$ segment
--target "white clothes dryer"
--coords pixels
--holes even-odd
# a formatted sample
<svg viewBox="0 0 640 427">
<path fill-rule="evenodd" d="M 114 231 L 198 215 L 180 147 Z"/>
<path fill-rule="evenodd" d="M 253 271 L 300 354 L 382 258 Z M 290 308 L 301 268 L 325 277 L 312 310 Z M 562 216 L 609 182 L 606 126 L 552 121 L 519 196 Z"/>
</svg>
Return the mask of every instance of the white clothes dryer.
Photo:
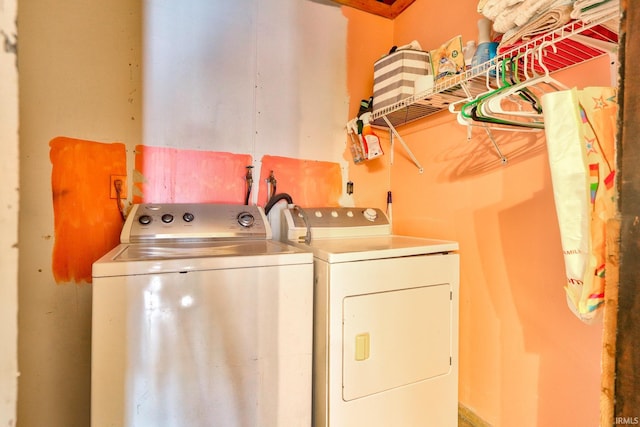
<svg viewBox="0 0 640 427">
<path fill-rule="evenodd" d="M 458 345 L 459 259 L 457 242 L 393 235 L 388 218 L 381 210 L 356 208 L 290 208 L 283 211 L 282 234 L 288 242 L 314 253 L 314 335 L 313 418 L 315 427 L 457 427 L 458 397 Z"/>
<path fill-rule="evenodd" d="M 271 231 L 262 209 L 254 206 L 206 204 L 136 204 L 126 220 L 119 245 L 93 264 L 92 375 L 91 426 L 182 427 L 205 426 L 245 427 L 278 427 L 309 426 L 311 421 L 312 311 L 312 256 L 310 252 L 271 240 Z"/>
</svg>

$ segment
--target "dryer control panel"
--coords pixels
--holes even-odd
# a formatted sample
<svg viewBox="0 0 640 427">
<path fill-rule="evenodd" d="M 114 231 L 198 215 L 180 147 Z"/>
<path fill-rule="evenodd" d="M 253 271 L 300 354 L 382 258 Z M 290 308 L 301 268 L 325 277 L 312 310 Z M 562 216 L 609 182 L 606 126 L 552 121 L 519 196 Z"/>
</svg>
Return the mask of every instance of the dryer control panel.
<svg viewBox="0 0 640 427">
<path fill-rule="evenodd" d="M 199 241 L 215 240 L 262 239 L 271 239 L 272 235 L 270 226 L 261 207 L 231 204 L 205 204 L 170 203 L 166 204 L 135 204 L 126 219 L 120 238 L 121 243 Z"/>
<path fill-rule="evenodd" d="M 294 207 L 283 210 L 282 235 L 286 235 L 289 241 L 297 241 L 310 232 L 317 238 L 347 237 L 391 235 L 391 225 L 387 216 L 382 210 L 375 208 L 349 207 L 336 207 L 304 208 Z"/>
</svg>

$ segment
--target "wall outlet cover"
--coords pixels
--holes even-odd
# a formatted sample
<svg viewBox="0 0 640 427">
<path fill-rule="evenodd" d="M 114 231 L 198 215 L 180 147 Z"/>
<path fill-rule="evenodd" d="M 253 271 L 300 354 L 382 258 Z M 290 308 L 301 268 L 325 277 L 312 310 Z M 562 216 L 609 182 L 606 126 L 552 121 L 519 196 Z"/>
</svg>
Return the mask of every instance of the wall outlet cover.
<svg viewBox="0 0 640 427">
<path fill-rule="evenodd" d="M 117 199 L 118 197 L 116 189 L 116 184 L 119 180 L 121 183 L 120 199 L 127 199 L 127 179 L 126 175 L 110 175 L 110 199 Z"/>
</svg>

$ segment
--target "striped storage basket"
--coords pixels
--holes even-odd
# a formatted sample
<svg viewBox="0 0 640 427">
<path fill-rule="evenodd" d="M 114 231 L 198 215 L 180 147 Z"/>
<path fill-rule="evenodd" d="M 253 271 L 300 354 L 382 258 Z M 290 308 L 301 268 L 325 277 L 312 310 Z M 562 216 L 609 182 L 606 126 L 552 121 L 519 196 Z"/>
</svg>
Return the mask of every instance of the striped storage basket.
<svg viewBox="0 0 640 427">
<path fill-rule="evenodd" d="M 420 77 L 432 73 L 429 53 L 424 51 L 419 50 L 403 49 L 390 54 L 375 62 L 374 67 L 374 80 L 373 111 L 381 109 L 414 94 L 414 85 L 416 80 Z"/>
</svg>

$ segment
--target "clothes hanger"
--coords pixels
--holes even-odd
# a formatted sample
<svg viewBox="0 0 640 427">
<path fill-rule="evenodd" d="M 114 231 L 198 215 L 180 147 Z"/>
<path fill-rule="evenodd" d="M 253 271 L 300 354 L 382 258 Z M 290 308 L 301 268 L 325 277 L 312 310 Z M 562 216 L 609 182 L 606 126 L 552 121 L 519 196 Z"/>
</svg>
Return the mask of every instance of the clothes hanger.
<svg viewBox="0 0 640 427">
<path fill-rule="evenodd" d="M 469 128 L 479 127 L 485 129 L 502 131 L 521 132 L 538 132 L 544 129 L 541 127 L 524 127 L 511 125 L 505 126 L 498 124 L 491 123 L 478 121 L 479 122 L 474 122 L 474 120 L 465 118 L 460 114 L 456 114 L 456 118 L 458 123 Z M 470 135 L 468 135 L 467 139 L 471 139 Z"/>
<path fill-rule="evenodd" d="M 490 90 L 479 95 L 475 98 L 470 101 L 468 101 L 460 108 L 460 113 L 464 118 L 469 119 L 473 118 L 471 113 L 472 109 L 485 99 L 509 88 L 510 86 L 506 85 L 506 86 L 501 85 L 497 88 L 494 88 Z M 496 66 L 496 78 L 499 82 L 500 69 L 504 70 L 506 66 L 504 58 L 500 64 L 500 67 Z M 489 74 L 487 71 L 487 75 Z"/>
<path fill-rule="evenodd" d="M 489 82 L 489 73 L 487 70 L 487 85 L 491 90 L 477 96 L 473 99 L 470 99 L 472 94 L 468 93 L 469 98 L 451 103 L 448 108 L 450 112 L 455 114 L 459 124 L 467 126 L 468 130 L 467 139 L 471 140 L 471 131 L 472 127 L 481 127 L 488 131 L 492 129 L 506 131 L 539 131 L 544 128 L 543 123 L 515 121 L 487 117 L 477 114 L 477 107 L 484 99 L 494 95 L 511 87 L 511 85 L 504 77 L 506 74 L 506 65 L 510 58 L 506 58 L 495 65 L 496 71 L 496 80 L 499 86 L 498 88 L 491 88 Z"/>
<path fill-rule="evenodd" d="M 542 85 L 546 85 L 556 91 L 569 89 L 566 85 L 551 77 L 549 70 L 543 61 L 544 51 L 545 48 L 551 46 L 556 53 L 558 48 L 555 45 L 548 42 L 543 42 L 533 54 L 537 53 L 538 61 L 537 59 L 538 65 L 544 72 L 543 74 L 536 75 L 522 82 L 512 85 L 506 90 L 501 92 L 488 101 L 489 110 L 495 112 L 501 110 L 501 103 L 504 98 L 512 96 L 523 89 L 528 88 L 529 90 L 533 87 L 538 87 Z M 519 113 L 514 115 L 522 115 L 526 116 L 528 115 Z"/>
<path fill-rule="evenodd" d="M 542 104 L 539 98 L 530 89 L 530 87 L 525 87 L 520 93 L 520 95 L 527 99 L 538 113 L 542 113 Z M 520 72 L 519 65 L 520 61 L 521 53 L 518 53 L 514 59 L 512 63 L 513 66 L 512 71 L 512 85 L 523 83 L 520 79 Z"/>
<path fill-rule="evenodd" d="M 488 121 L 477 121 L 473 119 L 473 112 L 470 111 L 462 115 L 462 109 L 466 106 L 472 105 L 485 94 L 478 95 L 477 99 L 472 99 L 470 92 L 466 91 L 468 98 L 451 103 L 448 108 L 450 112 L 455 114 L 458 123 L 468 128 L 467 139 L 471 141 L 471 130 L 475 127 L 479 127 L 487 131 L 490 136 L 490 130 L 526 132 L 537 132 L 541 130 L 541 128 L 527 128 L 517 127 L 510 124 L 507 126 L 502 126 L 498 123 L 492 123 Z M 489 92 L 493 93 L 508 87 L 509 83 L 505 80 L 504 85 L 496 89 L 494 88 Z M 500 76 L 505 74 L 497 70 L 496 78 L 500 82 Z M 506 70 L 506 62 L 505 65 Z"/>
<path fill-rule="evenodd" d="M 502 91 L 486 99 L 479 103 L 479 107 L 483 116 L 488 116 L 499 117 L 502 115 L 530 117 L 540 121 L 542 110 L 541 103 L 537 95 L 531 90 L 530 86 L 522 84 L 519 77 L 519 71 L 520 53 L 516 57 L 508 58 L 509 69 L 509 77 L 510 81 L 506 83 L 507 72 L 503 69 L 503 86 L 513 87 L 519 84 L 520 89 L 508 96 Z M 503 104 L 515 106 L 519 109 L 504 109 Z"/>
<path fill-rule="evenodd" d="M 544 124 L 541 117 L 530 117 L 524 116 L 517 120 L 512 120 L 506 117 L 500 117 L 482 114 L 481 104 L 485 101 L 499 94 L 509 91 L 513 88 L 506 80 L 502 82 L 506 84 L 494 90 L 485 93 L 477 97 L 473 100 L 467 103 L 461 108 L 460 113 L 465 119 L 471 119 L 477 122 L 481 122 L 501 125 L 505 125 L 530 128 L 544 129 Z M 503 59 L 500 69 L 502 70 L 503 76 L 506 71 L 506 59 Z"/>
</svg>

